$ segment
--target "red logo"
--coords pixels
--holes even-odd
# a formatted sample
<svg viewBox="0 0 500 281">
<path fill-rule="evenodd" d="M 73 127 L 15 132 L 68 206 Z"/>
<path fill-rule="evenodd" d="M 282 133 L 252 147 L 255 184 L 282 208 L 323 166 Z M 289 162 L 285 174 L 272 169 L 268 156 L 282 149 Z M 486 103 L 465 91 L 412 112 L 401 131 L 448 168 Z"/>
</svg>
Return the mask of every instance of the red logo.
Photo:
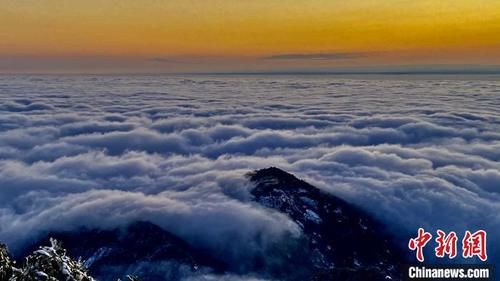
<svg viewBox="0 0 500 281">
<path fill-rule="evenodd" d="M 423 228 L 419 228 L 417 237 L 413 239 L 410 239 L 409 244 L 410 251 L 411 250 L 416 250 L 416 256 L 418 261 L 423 262 L 424 260 L 423 249 L 427 243 L 431 240 L 432 236 L 429 232 L 425 232 Z"/>
<path fill-rule="evenodd" d="M 466 231 L 462 241 L 462 258 L 472 258 L 477 256 L 482 261 L 487 261 L 486 242 L 486 232 L 483 230 L 479 230 L 473 233 Z M 447 234 L 441 230 L 436 230 L 437 236 L 435 240 L 437 244 L 435 248 L 435 257 L 442 258 L 446 256 L 451 259 L 455 258 L 457 255 L 457 244 L 458 238 L 456 233 L 452 231 Z M 423 228 L 419 228 L 417 237 L 410 239 L 408 245 L 409 249 L 416 252 L 416 257 L 419 262 L 424 262 L 424 256 L 423 249 L 432 238 L 432 233 L 426 232 Z"/>
<path fill-rule="evenodd" d="M 487 261 L 486 244 L 486 232 L 483 230 L 479 230 L 472 234 L 470 231 L 466 231 L 464 237 L 462 241 L 463 257 L 466 258 L 477 256 L 483 261 Z"/>
<path fill-rule="evenodd" d="M 446 253 L 450 259 L 453 259 L 457 254 L 457 241 L 458 239 L 456 233 L 452 231 L 447 236 L 444 231 L 438 230 L 437 231 L 438 236 L 436 239 L 436 243 L 437 241 L 438 245 L 435 249 L 435 253 L 436 257 L 444 257 Z"/>
</svg>

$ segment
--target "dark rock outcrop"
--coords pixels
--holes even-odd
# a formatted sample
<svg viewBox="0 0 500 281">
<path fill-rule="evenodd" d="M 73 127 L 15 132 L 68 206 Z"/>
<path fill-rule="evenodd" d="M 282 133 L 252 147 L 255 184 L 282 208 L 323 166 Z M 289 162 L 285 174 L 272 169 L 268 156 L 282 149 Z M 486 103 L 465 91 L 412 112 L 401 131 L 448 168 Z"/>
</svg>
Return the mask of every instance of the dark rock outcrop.
<svg viewBox="0 0 500 281">
<path fill-rule="evenodd" d="M 256 184 L 252 192 L 258 202 L 265 206 L 285 213 L 301 227 L 307 239 L 311 259 L 316 272 L 311 279 L 318 280 L 396 280 L 400 279 L 399 270 L 402 256 L 395 244 L 390 242 L 390 237 L 384 233 L 383 227 L 379 223 L 362 211 L 339 198 L 321 191 L 317 188 L 296 177 L 277 168 L 273 167 L 256 171 L 249 174 L 250 180 Z"/>
<path fill-rule="evenodd" d="M 205 255 L 202 251 L 190 247 L 186 242 L 155 225 L 148 222 L 136 222 L 125 227 L 111 230 L 87 229 L 82 229 L 78 231 L 51 233 L 50 236 L 62 242 L 72 256 L 82 258 L 85 266 L 89 268 L 90 273 L 99 280 L 114 280 L 118 278 L 126 278 L 126 275 L 131 274 L 142 277 L 146 280 L 156 281 L 165 280 L 179 280 L 183 277 L 197 273 L 214 271 L 223 267 L 217 260 Z"/>
</svg>

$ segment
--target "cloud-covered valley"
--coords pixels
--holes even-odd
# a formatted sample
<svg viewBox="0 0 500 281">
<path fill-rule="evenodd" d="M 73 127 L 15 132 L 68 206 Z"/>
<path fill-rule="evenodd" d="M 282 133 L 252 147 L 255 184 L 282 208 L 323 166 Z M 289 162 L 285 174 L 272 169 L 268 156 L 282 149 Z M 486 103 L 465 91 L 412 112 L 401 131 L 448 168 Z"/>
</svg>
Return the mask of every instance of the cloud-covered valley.
<svg viewBox="0 0 500 281">
<path fill-rule="evenodd" d="M 421 80 L 354 80 L 323 77 L 191 77 L 133 76 L 1 76 L 0 81 L 0 240 L 8 243 L 14 251 L 46 232 L 91 227 L 110 228 L 138 220 L 150 221 L 200 247 L 219 252 L 229 260 L 240 262 L 251 256 L 265 254 L 270 244 L 288 236 L 300 236 L 300 228 L 283 214 L 266 209 L 252 201 L 249 191 L 252 187 L 244 175 L 254 169 L 277 166 L 360 207 L 380 219 L 404 246 L 418 227 L 458 232 L 482 228 L 488 231 L 490 257 L 497 265 L 500 261 L 500 247 L 494 240 L 500 233 L 500 86 L 497 81 Z"/>
</svg>

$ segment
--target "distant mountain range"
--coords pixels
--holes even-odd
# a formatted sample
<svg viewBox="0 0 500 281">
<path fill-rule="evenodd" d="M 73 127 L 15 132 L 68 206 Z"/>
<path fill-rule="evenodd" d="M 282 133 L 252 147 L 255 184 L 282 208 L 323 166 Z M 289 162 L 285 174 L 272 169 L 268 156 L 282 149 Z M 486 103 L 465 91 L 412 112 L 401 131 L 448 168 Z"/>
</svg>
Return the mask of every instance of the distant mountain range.
<svg viewBox="0 0 500 281">
<path fill-rule="evenodd" d="M 277 246 L 275 256 L 268 258 L 257 258 L 251 261 L 251 268 L 239 269 L 229 265 L 222 259 L 205 250 L 197 248 L 178 237 L 149 222 L 136 222 L 122 228 L 113 230 L 84 229 L 79 231 L 55 233 L 49 235 L 61 242 L 71 256 L 83 258 L 82 266 L 88 268 L 90 274 L 98 280 L 116 280 L 130 274 L 140 276 L 142 280 L 182 280 L 188 276 L 221 275 L 231 274 L 238 275 L 248 275 L 271 280 L 357 280 L 362 281 L 401 280 L 401 266 L 404 262 L 403 256 L 379 223 L 362 211 L 346 202 L 311 185 L 282 170 L 273 167 L 248 173 L 248 178 L 256 186 L 251 191 L 255 201 L 266 207 L 284 213 L 299 225 L 304 234 L 299 238 L 291 238 L 287 244 Z M 26 254 L 36 251 L 35 246 L 27 249 Z M 48 237 L 39 242 L 46 243 Z"/>
</svg>

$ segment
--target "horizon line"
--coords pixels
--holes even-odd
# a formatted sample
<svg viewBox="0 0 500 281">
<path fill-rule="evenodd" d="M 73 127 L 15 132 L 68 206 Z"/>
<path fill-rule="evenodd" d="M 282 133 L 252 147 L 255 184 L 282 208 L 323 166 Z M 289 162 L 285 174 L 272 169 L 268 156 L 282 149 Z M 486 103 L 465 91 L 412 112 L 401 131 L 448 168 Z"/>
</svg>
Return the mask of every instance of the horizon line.
<svg viewBox="0 0 500 281">
<path fill-rule="evenodd" d="M 387 65 L 350 67 L 340 68 L 304 68 L 288 69 L 278 68 L 246 70 L 204 70 L 172 71 L 157 69 L 158 70 L 143 69 L 136 71 L 131 68 L 119 70 L 111 68 L 80 69 L 81 70 L 68 68 L 66 70 L 62 69 L 39 69 L 10 71 L 6 69 L 0 70 L 0 75 L 121 75 L 220 75 L 496 75 L 500 74 L 500 65 L 492 64 L 487 65 L 469 64 L 458 65 L 442 64 L 416 64 L 414 65 Z"/>
<path fill-rule="evenodd" d="M 461 70 L 409 70 L 393 71 L 387 70 L 375 71 L 368 71 L 364 70 L 356 71 L 217 71 L 213 72 L 209 71 L 205 72 L 111 72 L 31 72 L 18 72 L 4 73 L 0 72 L 0 75 L 170 75 L 174 76 L 183 75 L 233 75 L 237 76 L 250 75 L 324 75 L 326 76 L 331 75 L 335 76 L 336 75 L 500 75 L 500 69 L 468 70 L 465 69 Z"/>
</svg>

